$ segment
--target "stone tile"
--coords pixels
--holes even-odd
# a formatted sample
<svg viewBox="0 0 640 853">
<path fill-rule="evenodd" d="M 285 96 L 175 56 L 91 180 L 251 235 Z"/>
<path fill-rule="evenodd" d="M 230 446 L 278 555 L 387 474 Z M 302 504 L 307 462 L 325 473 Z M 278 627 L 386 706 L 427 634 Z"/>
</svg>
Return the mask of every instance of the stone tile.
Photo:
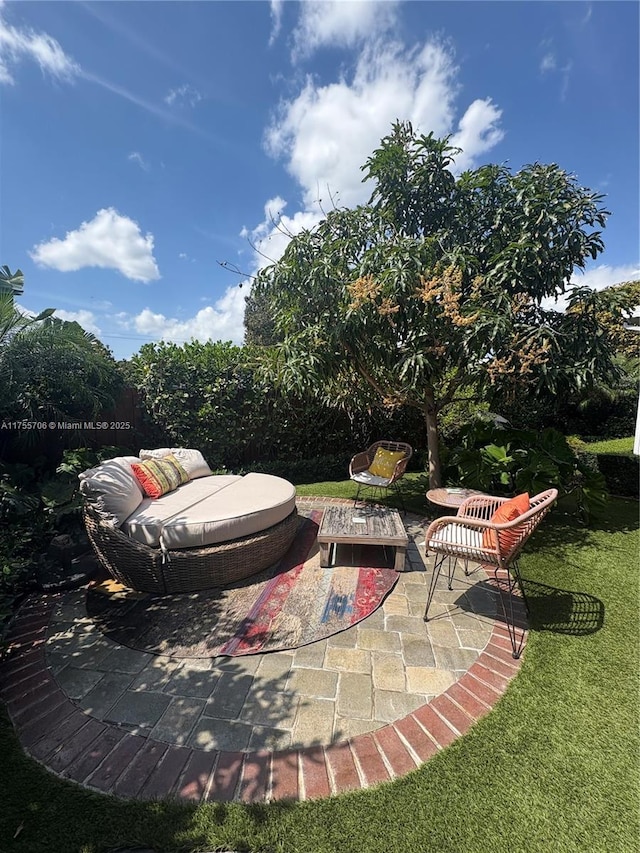
<svg viewBox="0 0 640 853">
<path fill-rule="evenodd" d="M 429 636 L 433 644 L 436 644 L 441 647 L 456 648 L 460 648 L 460 642 L 457 633 L 450 620 L 440 619 L 431 620 L 426 624 Z"/>
<path fill-rule="evenodd" d="M 77 700 L 81 699 L 104 677 L 105 673 L 99 671 L 80 669 L 71 666 L 67 666 L 57 673 L 56 679 L 60 687 L 66 694 L 69 698 Z"/>
<path fill-rule="evenodd" d="M 296 649 L 294 654 L 293 665 L 295 668 L 299 667 L 322 668 L 328 643 L 326 640 L 307 645 Z"/>
<path fill-rule="evenodd" d="M 133 681 L 129 689 L 133 690 L 160 691 L 168 684 L 176 670 L 180 668 L 181 664 L 179 661 L 165 657 L 160 657 L 154 656 L 153 660 L 145 667 Z"/>
<path fill-rule="evenodd" d="M 408 693 L 437 695 L 443 692 L 447 689 L 456 681 L 456 677 L 453 672 L 442 669 L 430 667 L 412 667 L 410 666 L 406 668 L 407 689 Z"/>
<path fill-rule="evenodd" d="M 182 745 L 186 744 L 189 736 L 195 724 L 200 717 L 205 705 L 205 701 L 201 699 L 187 698 L 172 698 L 168 706 L 153 729 L 151 734 L 153 738 L 170 743 Z"/>
<path fill-rule="evenodd" d="M 372 661 L 373 683 L 376 689 L 404 691 L 405 687 L 404 664 L 401 655 L 376 651 L 371 652 Z"/>
<path fill-rule="evenodd" d="M 258 726 L 254 726 L 249 740 L 248 747 L 249 752 L 266 749 L 272 751 L 279 751 L 288 749 L 291 744 L 291 731 Z"/>
<path fill-rule="evenodd" d="M 80 706 L 91 715 L 100 719 L 104 718 L 112 707 L 121 697 L 130 684 L 132 679 L 130 675 L 113 673 L 105 673 L 103 677 L 92 690 L 87 693 L 79 702 Z"/>
<path fill-rule="evenodd" d="M 292 734 L 291 747 L 299 747 L 317 744 L 328 744 L 332 740 L 335 704 L 332 700 L 324 699 L 316 699 L 308 705 L 300 705 Z"/>
<path fill-rule="evenodd" d="M 374 690 L 373 698 L 374 702 L 374 717 L 385 722 L 393 722 L 406 716 L 418 708 L 426 703 L 426 697 L 413 694 L 392 691 L 378 690 Z"/>
<path fill-rule="evenodd" d="M 362 719 L 372 719 L 373 711 L 372 699 L 373 683 L 372 678 L 370 674 L 341 673 L 336 705 L 337 712 L 344 717 L 356 717 Z"/>
<path fill-rule="evenodd" d="M 393 592 L 384 602 L 382 608 L 384 613 L 387 618 L 391 616 L 404 616 L 408 615 L 408 602 L 405 596 Z"/>
<path fill-rule="evenodd" d="M 487 643 L 490 636 L 490 631 L 470 630 L 457 629 L 460 640 L 461 646 L 466 649 L 471 649 L 479 651 L 483 650 Z"/>
<path fill-rule="evenodd" d="M 442 647 L 434 643 L 433 648 L 437 667 L 442 669 L 449 670 L 465 671 L 470 668 L 477 659 L 478 653 L 474 650 L 467 649 Z"/>
<path fill-rule="evenodd" d="M 382 607 L 378 607 L 375 611 L 359 624 L 360 629 L 364 628 L 378 630 L 383 630 L 385 626 L 385 616 Z"/>
<path fill-rule="evenodd" d="M 300 668 L 292 670 L 287 685 L 287 691 L 303 696 L 335 699 L 338 683 L 338 672 L 316 669 Z"/>
<path fill-rule="evenodd" d="M 211 669 L 217 673 L 228 673 L 238 675 L 254 675 L 259 665 L 263 655 L 257 654 L 253 655 L 246 655 L 235 657 L 219 657 L 213 660 L 206 661 L 211 664 Z"/>
<path fill-rule="evenodd" d="M 229 673 L 224 673 L 219 677 L 216 688 L 206 704 L 204 713 L 209 716 L 230 720 L 236 719 L 240 713 L 245 700 L 253 681 L 252 676 L 245 675 L 237 677 Z"/>
<path fill-rule="evenodd" d="M 421 637 L 414 634 L 401 635 L 403 657 L 405 665 L 418 666 L 435 666 L 435 658 L 429 638 L 427 636 Z"/>
<path fill-rule="evenodd" d="M 405 593 L 410 603 L 416 603 L 422 606 L 423 610 L 426 603 L 426 595 L 427 591 L 425 588 L 425 584 L 415 583 L 405 583 Z"/>
<path fill-rule="evenodd" d="M 391 631 L 396 631 L 402 633 L 415 634 L 425 636 L 427 635 L 426 625 L 422 618 L 398 615 L 391 615 L 386 617 L 386 630 Z"/>
<path fill-rule="evenodd" d="M 192 747 L 205 750 L 242 751 L 247 749 L 252 732 L 252 726 L 238 722 L 223 721 L 206 716 L 202 716 L 196 724 L 188 740 L 188 745 Z"/>
<path fill-rule="evenodd" d="M 129 673 L 133 675 L 138 673 L 153 660 L 153 655 L 126 647 L 117 647 L 102 660 L 101 667 L 111 672 Z"/>
<path fill-rule="evenodd" d="M 104 661 L 110 655 L 114 648 L 114 644 L 106 639 L 102 638 L 85 647 L 79 646 L 75 646 L 71 656 L 73 665 L 79 668 L 95 669 L 104 668 Z"/>
<path fill-rule="evenodd" d="M 147 693 L 126 691 L 104 718 L 105 722 L 110 722 L 138 727 L 153 727 L 166 710 L 170 702 L 170 697 L 160 693 Z"/>
<path fill-rule="evenodd" d="M 358 632 L 358 640 L 357 644 L 358 648 L 368 650 L 393 651 L 400 651 L 401 647 L 400 634 L 387 632 L 381 629 L 375 629 L 359 627 Z"/>
<path fill-rule="evenodd" d="M 329 648 L 355 648 L 357 643 L 357 627 L 356 626 L 340 632 L 329 637 L 327 642 Z"/>
<path fill-rule="evenodd" d="M 284 681 L 288 675 L 293 662 L 293 653 L 275 652 L 276 653 L 262 655 L 259 664 L 255 673 L 255 677 L 261 680 L 266 681 L 281 679 Z"/>
<path fill-rule="evenodd" d="M 374 731 L 386 725 L 385 722 L 377 720 L 363 720 L 351 717 L 344 717 L 337 715 L 335 716 L 333 740 L 338 741 L 352 738 L 362 734 Z"/>
<path fill-rule="evenodd" d="M 345 671 L 357 673 L 366 673 L 370 672 L 371 665 L 370 658 L 370 652 L 366 650 L 356 649 L 328 648 L 325 658 L 325 668 L 330 670 Z"/>
<path fill-rule="evenodd" d="M 499 605 L 497 594 L 490 591 L 479 586 L 473 586 L 465 592 L 465 598 L 469 606 L 473 612 L 492 618 L 496 615 Z"/>
<path fill-rule="evenodd" d="M 287 692 L 273 691 L 256 688 L 255 682 L 253 687 L 247 695 L 240 716 L 241 720 L 254 726 L 268 726 L 272 728 L 291 729 L 293 725 L 300 700 L 299 697 Z"/>
<path fill-rule="evenodd" d="M 214 669 L 213 660 L 210 658 L 187 658 L 181 660 L 181 668 L 185 670 L 202 672 L 205 671 L 209 671 Z"/>
<path fill-rule="evenodd" d="M 168 694 L 196 698 L 208 698 L 214 691 L 221 676 L 208 669 L 198 669 L 188 668 L 183 665 L 173 672 L 163 691 Z"/>
</svg>

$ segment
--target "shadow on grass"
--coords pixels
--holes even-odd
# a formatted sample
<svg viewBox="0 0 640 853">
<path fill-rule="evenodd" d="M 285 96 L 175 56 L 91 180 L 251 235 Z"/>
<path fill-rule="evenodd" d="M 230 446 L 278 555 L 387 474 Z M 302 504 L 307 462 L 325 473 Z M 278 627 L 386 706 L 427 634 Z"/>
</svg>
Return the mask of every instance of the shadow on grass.
<svg viewBox="0 0 640 853">
<path fill-rule="evenodd" d="M 595 596 L 583 592 L 558 588 L 523 578 L 523 586 L 530 608 L 530 622 L 532 630 L 549 632 L 566 635 L 581 636 L 592 634 L 600 630 L 604 624 L 605 607 L 603 602 Z"/>
</svg>

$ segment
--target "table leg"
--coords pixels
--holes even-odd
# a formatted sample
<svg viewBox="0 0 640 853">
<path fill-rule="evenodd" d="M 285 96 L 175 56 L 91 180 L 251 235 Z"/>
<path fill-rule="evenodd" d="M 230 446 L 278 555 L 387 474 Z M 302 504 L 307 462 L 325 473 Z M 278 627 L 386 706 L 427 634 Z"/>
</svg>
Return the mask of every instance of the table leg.
<svg viewBox="0 0 640 853">
<path fill-rule="evenodd" d="M 330 553 L 331 543 L 319 543 L 320 567 L 325 568 L 330 567 Z"/>
<path fill-rule="evenodd" d="M 394 570 L 398 572 L 404 571 L 405 565 L 406 548 L 401 546 L 397 546 L 395 550 L 395 557 Z"/>
</svg>

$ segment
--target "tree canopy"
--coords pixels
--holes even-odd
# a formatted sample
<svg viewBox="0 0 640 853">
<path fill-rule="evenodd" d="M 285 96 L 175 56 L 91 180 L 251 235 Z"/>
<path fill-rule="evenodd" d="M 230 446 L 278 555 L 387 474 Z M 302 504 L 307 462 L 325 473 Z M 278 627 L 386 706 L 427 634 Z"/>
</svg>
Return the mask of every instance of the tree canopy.
<svg viewBox="0 0 640 853">
<path fill-rule="evenodd" d="M 304 231 L 291 240 L 281 260 L 259 272 L 250 298 L 273 318 L 276 338 L 281 340 L 270 352 L 270 374 L 286 388 L 311 389 L 338 405 L 357 400 L 363 405 L 408 405 L 421 409 L 427 427 L 430 485 L 439 485 L 438 413 L 470 389 L 489 398 L 494 390 L 530 386 L 542 393 L 565 394 L 593 383 L 597 377 L 615 377 L 611 342 L 597 319 L 605 296 L 570 284 L 571 274 L 604 249 L 601 232 L 609 212 L 600 206 L 603 197 L 579 186 L 575 178 L 556 165 L 529 164 L 513 175 L 506 166 L 487 165 L 455 177 L 451 170 L 457 150 L 444 139 L 415 134 L 410 124 L 397 122 L 362 168 L 375 187 L 368 204 L 352 209 L 334 209 L 312 230 Z M 563 313 L 542 308 L 543 299 L 567 293 L 570 310 Z"/>
</svg>

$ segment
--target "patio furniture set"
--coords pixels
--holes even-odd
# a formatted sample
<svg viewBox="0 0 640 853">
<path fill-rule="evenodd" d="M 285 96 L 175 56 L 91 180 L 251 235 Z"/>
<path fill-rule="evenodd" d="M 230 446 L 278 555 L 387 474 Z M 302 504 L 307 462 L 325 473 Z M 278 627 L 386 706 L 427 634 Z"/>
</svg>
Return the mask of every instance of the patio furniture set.
<svg viewBox="0 0 640 853">
<path fill-rule="evenodd" d="M 117 457 L 81 474 L 80 490 L 85 499 L 84 518 L 89 538 L 101 564 L 118 582 L 134 590 L 159 594 L 173 594 L 229 585 L 254 574 L 283 558 L 294 538 L 298 527 L 295 486 L 282 478 L 253 472 L 243 476 L 213 474 L 199 451 L 179 447 L 140 452 L 138 457 Z M 558 492 L 552 489 L 530 498 L 527 494 L 511 500 L 462 489 L 435 489 L 426 494 L 432 502 L 458 512 L 438 518 L 426 530 L 425 552 L 436 556 L 425 612 L 425 622 L 444 562 L 448 562 L 449 590 L 458 559 L 462 561 L 467 574 L 470 560 L 507 575 L 507 596 L 500 596 L 515 658 L 520 654 L 515 639 L 513 593 L 522 588 L 518 560 L 522 548 L 552 506 Z M 349 474 L 358 487 L 353 507 L 331 507 L 325 511 L 317 536 L 321 567 L 329 567 L 332 551 L 340 544 L 374 544 L 394 548 L 394 570 L 403 571 L 408 538 L 398 510 L 358 502 L 362 488 L 397 492 L 405 509 L 399 483 L 413 451 L 407 443 L 379 441 L 352 459 Z"/>
</svg>

